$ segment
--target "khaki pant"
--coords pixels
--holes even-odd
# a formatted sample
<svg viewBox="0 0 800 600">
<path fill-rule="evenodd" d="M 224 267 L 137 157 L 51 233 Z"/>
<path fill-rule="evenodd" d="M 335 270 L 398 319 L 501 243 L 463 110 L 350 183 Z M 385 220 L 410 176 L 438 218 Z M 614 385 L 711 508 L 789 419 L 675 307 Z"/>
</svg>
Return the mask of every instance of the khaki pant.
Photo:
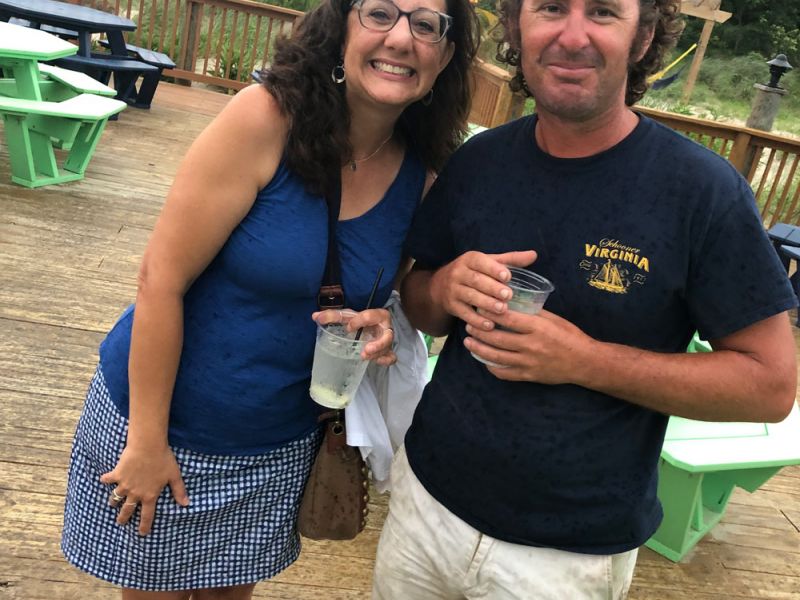
<svg viewBox="0 0 800 600">
<path fill-rule="evenodd" d="M 612 555 L 589 555 L 508 543 L 484 535 L 451 513 L 428 493 L 413 473 L 402 446 L 394 459 L 392 470 L 392 493 L 389 513 L 383 529 L 377 553 L 372 596 L 373 600 L 603 600 L 624 599 L 630 586 L 638 550 Z"/>
</svg>

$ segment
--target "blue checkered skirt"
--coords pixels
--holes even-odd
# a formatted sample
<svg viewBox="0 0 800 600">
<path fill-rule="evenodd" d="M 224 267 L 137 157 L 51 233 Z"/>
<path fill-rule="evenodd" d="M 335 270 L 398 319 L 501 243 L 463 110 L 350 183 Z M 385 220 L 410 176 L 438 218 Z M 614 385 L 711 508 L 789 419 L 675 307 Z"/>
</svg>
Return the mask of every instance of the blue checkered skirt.
<svg viewBox="0 0 800 600">
<path fill-rule="evenodd" d="M 91 384 L 75 436 L 69 471 L 61 550 L 69 562 L 87 573 L 120 586 L 150 591 L 175 591 L 253 583 L 274 576 L 296 560 L 300 551 L 300 542 L 295 525 L 301 494 L 322 436 L 319 431 L 264 454 L 251 456 L 211 456 L 173 447 L 190 500 L 190 507 L 179 507 L 167 487 L 157 501 L 155 520 L 151 533 L 146 536 L 138 535 L 138 511 L 127 525 L 116 525 L 117 509 L 109 506 L 108 501 L 113 486 L 101 484 L 98 477 L 114 468 L 125 445 L 128 423 L 112 403 L 99 367 Z"/>
</svg>

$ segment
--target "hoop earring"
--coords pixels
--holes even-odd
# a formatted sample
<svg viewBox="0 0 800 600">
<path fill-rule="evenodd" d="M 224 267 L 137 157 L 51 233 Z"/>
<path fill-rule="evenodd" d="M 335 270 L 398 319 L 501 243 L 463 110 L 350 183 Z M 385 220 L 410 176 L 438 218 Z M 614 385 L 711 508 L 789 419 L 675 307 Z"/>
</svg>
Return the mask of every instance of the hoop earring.
<svg viewBox="0 0 800 600">
<path fill-rule="evenodd" d="M 339 84 L 343 83 L 346 79 L 346 75 L 343 63 L 343 59 L 340 59 L 340 62 L 334 66 L 331 72 L 331 78 L 334 83 Z"/>
<path fill-rule="evenodd" d="M 434 94 L 434 90 L 432 87 L 427 94 L 420 101 L 423 106 L 429 106 L 432 102 Z"/>
</svg>

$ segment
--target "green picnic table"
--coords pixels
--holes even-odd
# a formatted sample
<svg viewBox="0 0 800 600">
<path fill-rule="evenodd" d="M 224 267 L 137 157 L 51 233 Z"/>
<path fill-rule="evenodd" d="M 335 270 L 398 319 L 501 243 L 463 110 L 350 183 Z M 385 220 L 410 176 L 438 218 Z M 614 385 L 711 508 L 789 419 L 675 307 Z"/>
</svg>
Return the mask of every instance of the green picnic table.
<svg viewBox="0 0 800 600">
<path fill-rule="evenodd" d="M 800 464 L 800 413 L 796 404 L 789 416 L 781 423 L 704 422 L 675 417 L 670 418 L 660 459 L 658 494 L 664 510 L 664 518 L 658 530 L 646 543 L 648 547 L 675 562 L 680 561 L 722 518 L 732 493 L 737 486 L 752 493 L 765 483 L 784 466 Z M 695 335 L 688 347 L 688 352 L 707 352 L 712 350 L 710 344 Z"/>
<path fill-rule="evenodd" d="M 753 493 L 784 466 L 800 464 L 800 413 L 795 405 L 788 418 L 777 424 L 753 423 L 719 423 L 694 421 L 671 416 L 660 460 L 658 495 L 664 509 L 664 518 L 658 530 L 646 543 L 648 547 L 675 562 L 680 561 L 722 518 L 735 486 Z"/>
<path fill-rule="evenodd" d="M 125 109 L 125 103 L 104 96 L 107 92 L 80 78 L 80 74 L 41 65 L 39 61 L 50 60 L 75 54 L 77 47 L 57 37 L 42 31 L 0 22 L 0 64 L 4 77 L 0 81 L 0 106 L 11 165 L 12 181 L 29 188 L 81 179 L 109 117 Z M 54 146 L 70 149 L 62 166 L 58 166 Z"/>
<path fill-rule="evenodd" d="M 16 85 L 16 96 L 32 100 L 42 100 L 39 82 L 40 77 L 38 61 L 52 60 L 73 54 L 77 52 L 77 47 L 57 37 L 45 32 L 0 22 L 0 67 L 4 73 L 4 77 L 12 79 Z"/>
</svg>

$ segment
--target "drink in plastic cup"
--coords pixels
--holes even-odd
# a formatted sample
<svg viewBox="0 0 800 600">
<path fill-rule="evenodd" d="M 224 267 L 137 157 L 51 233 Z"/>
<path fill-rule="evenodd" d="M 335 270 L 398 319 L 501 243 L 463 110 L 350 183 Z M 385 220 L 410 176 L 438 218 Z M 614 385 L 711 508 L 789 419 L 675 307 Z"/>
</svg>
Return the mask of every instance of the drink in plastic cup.
<svg viewBox="0 0 800 600">
<path fill-rule="evenodd" d="M 531 271 L 516 267 L 507 267 L 511 273 L 511 279 L 507 284 L 512 290 L 512 297 L 507 303 L 509 310 L 530 314 L 536 314 L 540 312 L 550 294 L 554 289 L 554 285 L 547 279 Z"/>
<path fill-rule="evenodd" d="M 554 289 L 554 285 L 547 279 L 531 271 L 516 267 L 508 267 L 511 274 L 511 279 L 507 284 L 512 290 L 512 297 L 507 301 L 508 310 L 534 315 L 541 311 L 549 295 Z M 475 359 L 490 366 L 501 367 L 505 366 L 492 363 L 472 354 Z M 497 330 L 509 330 L 497 324 Z"/>
<path fill-rule="evenodd" d="M 360 355 L 366 344 L 375 339 L 380 328 L 376 326 L 363 328 L 360 340 L 355 340 L 356 332 L 347 332 L 346 323 L 356 314 L 351 311 L 342 311 L 342 322 L 323 325 L 318 325 L 310 388 L 310 394 L 313 400 L 323 406 L 334 409 L 343 409 L 352 401 L 368 365 L 368 361 L 362 359 Z"/>
</svg>

